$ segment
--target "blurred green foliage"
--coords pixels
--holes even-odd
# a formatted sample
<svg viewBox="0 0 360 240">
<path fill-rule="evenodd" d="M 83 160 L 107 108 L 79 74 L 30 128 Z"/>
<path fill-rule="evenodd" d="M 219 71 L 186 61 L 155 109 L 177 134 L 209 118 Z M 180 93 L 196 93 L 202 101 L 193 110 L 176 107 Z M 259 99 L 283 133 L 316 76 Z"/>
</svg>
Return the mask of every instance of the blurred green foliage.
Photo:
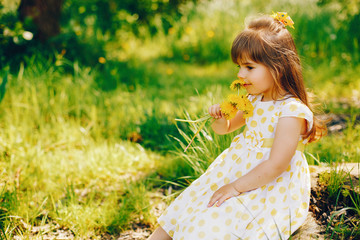
<svg viewBox="0 0 360 240">
<path fill-rule="evenodd" d="M 187 2 L 196 3 L 197 0 L 165 0 L 117 1 L 93 0 L 89 1 L 79 0 L 66 0 L 63 5 L 61 10 L 62 14 L 61 23 L 61 34 L 41 43 L 36 39 L 37 27 L 29 16 L 22 21 L 18 11 L 13 7 L 14 3 L 8 2 L 0 3 L 0 69 L 8 64 L 17 65 L 24 60 L 24 56 L 29 56 L 40 53 L 49 57 L 54 57 L 55 52 L 65 52 L 67 60 L 78 60 L 83 64 L 93 66 L 98 62 L 98 57 L 107 57 L 104 50 L 105 44 L 109 40 L 122 42 L 127 40 L 123 35 L 133 34 L 137 37 L 146 37 L 156 35 L 159 31 L 167 33 L 172 26 L 182 15 L 180 6 Z"/>
<path fill-rule="evenodd" d="M 19 13 L 14 6 L 17 1 L 0 3 L 0 69 L 10 64 L 13 70 L 18 68 L 20 62 L 25 62 L 26 57 L 39 54 L 55 60 L 57 54 L 61 53 L 66 59 L 90 66 L 95 66 L 99 64 L 99 58 L 114 58 L 118 61 L 126 61 L 140 51 L 140 45 L 149 41 L 157 41 L 163 48 L 158 50 L 157 56 L 169 60 L 201 63 L 220 62 L 229 59 L 229 46 L 234 36 L 243 26 L 243 17 L 260 12 L 266 13 L 276 10 L 286 9 L 295 21 L 295 30 L 291 30 L 295 38 L 301 55 L 307 58 L 310 63 L 330 59 L 354 63 L 359 63 L 360 28 L 359 0 L 340 1 L 330 0 L 314 0 L 297 4 L 274 0 L 267 3 L 256 0 L 253 4 L 234 0 L 223 3 L 218 1 L 178 0 L 169 0 L 115 1 L 93 0 L 89 1 L 79 0 L 65 0 L 62 8 L 61 29 L 61 34 L 44 43 L 39 43 L 36 38 L 36 27 L 30 18 L 20 21 Z M 119 53 L 114 56 L 113 50 Z M 303 7 L 298 8 L 296 4 Z"/>
<path fill-rule="evenodd" d="M 125 0 L 120 1 L 112 0 L 107 1 L 101 0 L 92 0 L 88 1 L 80 0 L 67 0 L 64 5 L 63 12 L 63 25 L 72 24 L 75 22 L 81 26 L 91 26 L 94 30 L 95 33 L 99 29 L 103 34 L 108 33 L 114 36 L 119 29 L 124 29 L 127 31 L 136 33 L 137 36 L 141 36 L 141 28 L 145 26 L 153 36 L 155 34 L 160 30 L 167 31 L 182 15 L 179 7 L 180 5 L 190 1 L 188 0 L 139 0 L 141 1 Z M 195 4 L 198 0 L 189 0 Z M 157 21 L 161 21 L 159 26 Z M 157 28 L 161 25 L 161 29 Z"/>
<path fill-rule="evenodd" d="M 330 22 L 333 29 L 330 35 L 330 39 L 335 41 L 331 44 L 341 48 L 338 49 L 332 50 L 336 52 L 349 53 L 355 53 L 352 55 L 356 64 L 360 61 L 359 51 L 360 41 L 360 1 L 356 0 L 344 0 L 340 1 L 330 0 L 318 0 L 317 4 L 322 8 L 332 10 L 328 13 L 332 13 L 329 18 L 329 22 Z M 329 32 L 329 28 L 324 29 Z M 343 54 L 343 58 L 348 57 Z"/>
</svg>

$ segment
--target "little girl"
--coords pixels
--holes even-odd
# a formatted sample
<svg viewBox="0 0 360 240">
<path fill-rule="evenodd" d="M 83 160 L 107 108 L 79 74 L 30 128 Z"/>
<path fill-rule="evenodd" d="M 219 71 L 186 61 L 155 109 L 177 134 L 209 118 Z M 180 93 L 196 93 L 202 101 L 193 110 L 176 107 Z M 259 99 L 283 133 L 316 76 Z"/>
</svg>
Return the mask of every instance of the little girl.
<svg viewBox="0 0 360 240">
<path fill-rule="evenodd" d="M 226 134 L 234 131 L 246 124 L 245 130 L 234 138 L 229 148 L 220 154 L 203 175 L 196 180 L 174 200 L 158 220 L 160 225 L 150 237 L 151 240 L 172 239 L 180 240 L 213 239 L 227 240 L 232 239 L 288 239 L 294 231 L 300 227 L 307 217 L 310 193 L 310 176 L 307 162 L 303 152 L 305 144 L 320 138 L 326 131 L 325 126 L 316 119 L 310 109 L 307 94 L 305 90 L 300 62 L 292 36 L 284 25 L 288 22 L 268 15 L 252 21 L 234 40 L 231 51 L 232 61 L 240 66 L 238 77 L 244 80 L 249 99 L 254 107 L 254 115 L 246 119 L 240 110 L 232 120 L 226 120 L 218 104 L 209 107 L 209 114 L 215 118 L 212 128 L 217 134 Z M 285 13 L 277 13 L 278 17 Z"/>
</svg>

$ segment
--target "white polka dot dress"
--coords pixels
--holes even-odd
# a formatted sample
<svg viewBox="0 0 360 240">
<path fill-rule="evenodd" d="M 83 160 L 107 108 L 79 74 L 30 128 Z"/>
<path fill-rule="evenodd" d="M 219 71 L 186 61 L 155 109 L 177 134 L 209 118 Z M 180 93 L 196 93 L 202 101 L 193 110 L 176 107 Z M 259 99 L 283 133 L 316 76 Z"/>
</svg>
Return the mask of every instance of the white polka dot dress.
<svg viewBox="0 0 360 240">
<path fill-rule="evenodd" d="M 246 130 L 234 138 L 229 148 L 222 152 L 209 167 L 206 172 L 196 180 L 177 197 L 158 219 L 159 225 L 175 240 L 217 239 L 221 240 L 240 239 L 244 240 L 255 239 L 288 239 L 293 232 L 305 221 L 308 211 L 310 192 L 310 177 L 307 162 L 302 150 L 307 140 L 300 139 L 297 149 L 287 169 L 273 181 L 257 189 L 243 193 L 227 200 L 219 207 L 214 206 L 208 209 L 207 205 L 214 192 L 222 186 L 234 181 L 247 173 L 264 160 L 268 159 L 278 120 L 282 117 L 295 117 L 307 119 L 307 128 L 312 129 L 313 115 L 309 108 L 299 100 L 293 97 L 285 98 L 277 101 L 261 102 L 261 95 L 254 96 L 248 95 L 255 108 L 253 116 L 246 120 Z"/>
</svg>

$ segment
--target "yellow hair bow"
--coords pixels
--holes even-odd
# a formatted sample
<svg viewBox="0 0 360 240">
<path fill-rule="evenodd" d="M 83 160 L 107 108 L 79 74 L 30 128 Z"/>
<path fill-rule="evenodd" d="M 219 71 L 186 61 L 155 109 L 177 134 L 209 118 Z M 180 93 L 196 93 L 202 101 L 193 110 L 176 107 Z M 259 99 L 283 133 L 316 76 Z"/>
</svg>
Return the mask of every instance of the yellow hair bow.
<svg viewBox="0 0 360 240">
<path fill-rule="evenodd" d="M 294 23 L 292 19 L 288 15 L 286 12 L 279 12 L 275 13 L 273 12 L 274 13 L 270 16 L 277 20 L 281 22 L 284 26 L 289 26 L 294 29 L 293 24 L 294 26 Z"/>
</svg>

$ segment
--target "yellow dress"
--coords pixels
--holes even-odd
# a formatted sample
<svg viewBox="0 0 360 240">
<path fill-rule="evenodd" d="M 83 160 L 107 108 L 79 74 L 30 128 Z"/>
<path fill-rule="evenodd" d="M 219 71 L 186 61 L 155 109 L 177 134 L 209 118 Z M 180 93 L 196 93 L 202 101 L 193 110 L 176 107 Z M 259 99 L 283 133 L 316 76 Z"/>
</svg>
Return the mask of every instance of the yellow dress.
<svg viewBox="0 0 360 240">
<path fill-rule="evenodd" d="M 178 196 L 159 218 L 158 222 L 167 233 L 175 240 L 217 239 L 221 240 L 240 239 L 246 240 L 251 239 L 287 239 L 305 221 L 308 211 L 310 192 L 310 176 L 307 162 L 303 152 L 303 148 L 308 139 L 299 139 L 298 147 L 287 169 L 273 181 L 257 189 L 243 193 L 227 200 L 219 207 L 214 206 L 208 209 L 207 205 L 214 192 L 222 186 L 234 181 L 247 173 L 264 160 L 268 159 L 278 120 L 282 117 L 292 117 L 303 118 L 307 120 L 307 129 L 311 129 L 313 124 L 313 114 L 308 107 L 298 99 L 291 97 L 287 97 L 277 101 L 261 102 L 261 95 L 249 96 L 255 108 L 253 116 L 246 120 L 246 130 L 235 137 L 229 148 L 222 152 L 209 167 L 206 172 L 196 180 Z"/>
</svg>

